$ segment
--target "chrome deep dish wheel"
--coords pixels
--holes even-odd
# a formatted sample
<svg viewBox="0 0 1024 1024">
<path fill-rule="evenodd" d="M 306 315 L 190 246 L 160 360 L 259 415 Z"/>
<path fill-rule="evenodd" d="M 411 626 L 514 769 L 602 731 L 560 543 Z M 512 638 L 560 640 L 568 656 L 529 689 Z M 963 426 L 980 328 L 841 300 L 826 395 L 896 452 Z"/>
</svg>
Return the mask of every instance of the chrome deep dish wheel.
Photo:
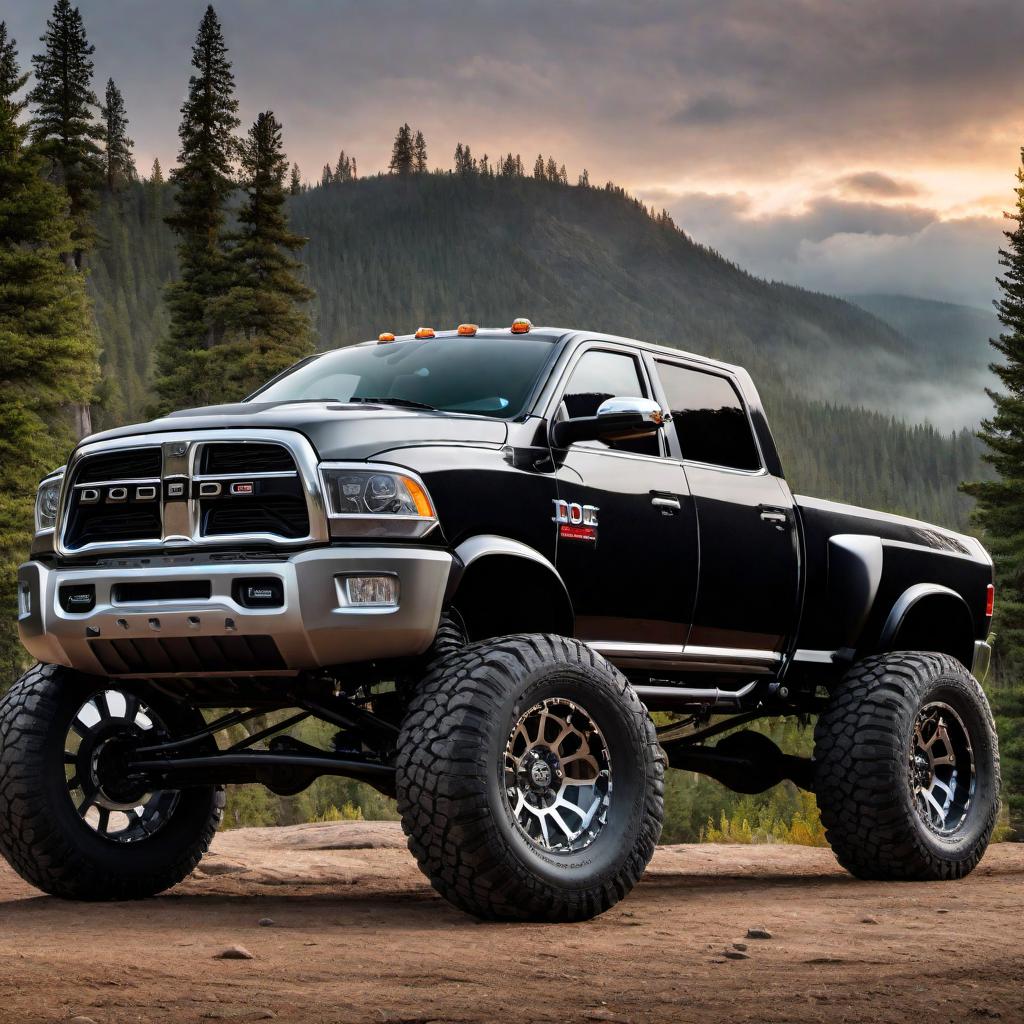
<svg viewBox="0 0 1024 1024">
<path fill-rule="evenodd" d="M 64 744 L 64 758 L 67 792 L 79 816 L 99 836 L 117 843 L 133 843 L 155 834 L 168 822 L 180 799 L 180 791 L 147 791 L 146 785 L 135 779 L 125 769 L 128 755 L 139 747 L 167 741 L 170 737 L 168 730 L 154 711 L 132 694 L 107 689 L 92 696 L 73 715 Z"/>
<path fill-rule="evenodd" d="M 521 716 L 512 729 L 505 750 L 505 793 L 509 808 L 520 831 L 536 846 L 551 853 L 573 853 L 590 846 L 607 822 L 612 792 L 612 769 L 609 751 L 604 737 L 587 711 L 577 703 L 561 698 L 548 698 L 534 705 Z"/>
<path fill-rule="evenodd" d="M 941 836 L 950 836 L 957 832 L 968 816 L 976 785 L 975 760 L 967 728 L 958 713 L 946 703 L 932 702 L 922 707 L 915 720 L 913 743 L 910 755 L 910 777 L 917 811 L 929 829 Z"/>
</svg>

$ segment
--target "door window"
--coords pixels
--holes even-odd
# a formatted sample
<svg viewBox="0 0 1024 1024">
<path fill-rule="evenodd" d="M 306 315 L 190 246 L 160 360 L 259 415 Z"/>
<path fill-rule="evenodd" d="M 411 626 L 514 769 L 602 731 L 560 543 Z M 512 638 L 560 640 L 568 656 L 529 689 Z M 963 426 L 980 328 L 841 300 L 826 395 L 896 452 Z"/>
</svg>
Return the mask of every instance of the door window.
<svg viewBox="0 0 1024 1024">
<path fill-rule="evenodd" d="M 732 382 L 722 376 L 658 361 L 658 371 L 672 416 L 672 421 L 684 460 L 748 471 L 761 469 L 760 456 L 743 403 Z"/>
<path fill-rule="evenodd" d="M 596 350 L 590 350 L 583 355 L 574 369 L 564 392 L 557 415 L 558 419 L 594 416 L 603 402 L 609 398 L 648 397 L 648 392 L 642 380 L 636 359 L 628 354 Z M 615 442 L 593 441 L 580 443 L 607 449 L 656 456 L 661 455 L 659 438 L 656 433 L 647 437 Z"/>
</svg>

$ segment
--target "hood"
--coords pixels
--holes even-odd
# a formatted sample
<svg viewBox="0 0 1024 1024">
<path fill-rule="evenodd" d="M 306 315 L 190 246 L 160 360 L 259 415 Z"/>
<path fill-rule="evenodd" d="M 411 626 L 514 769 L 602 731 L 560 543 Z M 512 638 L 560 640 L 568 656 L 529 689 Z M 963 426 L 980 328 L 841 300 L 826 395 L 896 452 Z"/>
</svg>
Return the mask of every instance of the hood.
<svg viewBox="0 0 1024 1024">
<path fill-rule="evenodd" d="M 368 404 L 345 404 L 332 401 L 311 402 L 241 403 L 184 410 L 153 421 L 112 429 L 86 438 L 82 443 L 173 431 L 190 430 L 285 429 L 301 433 L 310 441 L 321 459 L 365 459 L 395 448 L 433 443 L 478 443 L 502 445 L 507 437 L 507 423 L 493 418 Z"/>
</svg>

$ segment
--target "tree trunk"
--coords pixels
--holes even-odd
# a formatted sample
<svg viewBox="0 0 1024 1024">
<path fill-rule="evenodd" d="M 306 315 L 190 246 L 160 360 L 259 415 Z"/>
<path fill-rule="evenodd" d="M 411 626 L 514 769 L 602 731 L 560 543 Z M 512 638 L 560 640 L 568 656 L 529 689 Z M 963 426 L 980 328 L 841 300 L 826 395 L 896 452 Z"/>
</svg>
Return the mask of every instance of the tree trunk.
<svg viewBox="0 0 1024 1024">
<path fill-rule="evenodd" d="M 76 403 L 71 406 L 72 423 L 77 441 L 93 432 L 91 412 L 91 406 L 86 403 L 80 404 Z"/>
</svg>

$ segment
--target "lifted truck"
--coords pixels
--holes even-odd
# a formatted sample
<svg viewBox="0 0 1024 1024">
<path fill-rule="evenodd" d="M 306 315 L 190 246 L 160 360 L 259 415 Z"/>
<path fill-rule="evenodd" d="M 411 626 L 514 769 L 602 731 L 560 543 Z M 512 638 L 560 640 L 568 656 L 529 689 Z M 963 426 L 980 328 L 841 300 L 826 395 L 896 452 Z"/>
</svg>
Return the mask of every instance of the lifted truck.
<svg viewBox="0 0 1024 1024">
<path fill-rule="evenodd" d="M 298 792 L 324 773 L 353 777 L 396 797 L 410 848 L 438 892 L 478 917 L 577 920 L 598 914 L 627 894 L 643 873 L 661 833 L 665 765 L 705 773 L 742 792 L 760 792 L 787 778 L 816 794 L 829 840 L 840 861 L 859 878 L 940 879 L 965 876 L 982 858 L 998 813 L 997 737 L 982 687 L 993 598 L 991 560 L 976 539 L 916 521 L 791 494 L 755 387 L 743 369 L 641 341 L 517 322 L 509 329 L 421 330 L 318 355 L 298 364 L 240 404 L 191 410 L 86 438 L 39 488 L 32 557 L 19 571 L 21 639 L 38 662 L 0 703 L 0 849 L 23 878 L 49 893 L 82 900 L 150 896 L 182 880 L 204 855 L 222 815 L 224 783 L 258 782 L 283 795 Z M 814 758 L 796 758 L 741 724 L 777 715 L 816 716 Z M 309 716 L 338 728 L 331 749 L 319 749 L 285 733 Z M 648 710 L 674 713 L 656 730 Z"/>
</svg>

